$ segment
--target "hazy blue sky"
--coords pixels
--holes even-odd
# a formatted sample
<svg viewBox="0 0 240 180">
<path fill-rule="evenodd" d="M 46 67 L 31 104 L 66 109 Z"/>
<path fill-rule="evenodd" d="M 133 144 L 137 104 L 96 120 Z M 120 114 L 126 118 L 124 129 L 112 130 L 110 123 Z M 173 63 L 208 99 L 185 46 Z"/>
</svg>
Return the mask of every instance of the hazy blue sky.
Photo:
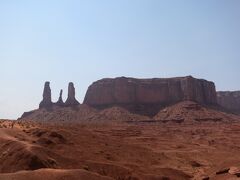
<svg viewBox="0 0 240 180">
<path fill-rule="evenodd" d="M 98 0 L 0 0 L 0 118 L 18 118 L 23 112 L 37 108 L 42 96 L 43 85 L 46 80 L 51 81 L 53 100 L 57 100 L 60 88 L 64 89 L 64 97 L 66 97 L 68 81 L 74 81 L 76 88 L 77 98 L 82 101 L 88 86 L 94 81 L 105 77 L 128 76 L 143 78 L 158 77 L 166 77 L 192 75 L 199 78 L 203 78 L 214 81 L 218 90 L 240 90 L 240 0 L 234 0 Z"/>
</svg>

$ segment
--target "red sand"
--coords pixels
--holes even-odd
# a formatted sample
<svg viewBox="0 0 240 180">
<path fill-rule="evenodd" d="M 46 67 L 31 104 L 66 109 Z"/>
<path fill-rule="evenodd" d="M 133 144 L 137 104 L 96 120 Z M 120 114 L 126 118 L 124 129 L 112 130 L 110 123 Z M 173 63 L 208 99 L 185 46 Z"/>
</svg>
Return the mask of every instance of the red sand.
<svg viewBox="0 0 240 180">
<path fill-rule="evenodd" d="M 224 174 L 216 175 L 220 170 L 235 167 L 240 167 L 240 117 L 224 113 L 188 102 L 184 102 L 173 106 L 163 110 L 152 120 L 145 120 L 138 115 L 131 114 L 122 109 L 114 108 L 99 112 L 93 109 L 90 112 L 88 108 L 78 111 L 74 115 L 74 110 L 69 110 L 64 114 L 69 114 L 70 122 L 61 123 L 54 117 L 54 113 L 58 114 L 60 110 L 52 112 L 47 116 L 43 113 L 38 112 L 31 117 L 43 116 L 50 121 L 48 117 L 52 117 L 51 123 L 42 122 L 24 121 L 18 121 L 14 123 L 11 121 L 0 121 L 0 180 L 14 179 L 18 180 L 29 179 L 43 180 L 66 179 L 160 179 L 202 179 L 208 177 L 212 179 L 218 179 L 237 178 L 226 171 Z M 75 123 L 73 117 L 81 118 L 85 118 L 84 112 L 88 111 L 87 115 L 92 118 L 92 123 Z M 104 120 L 100 123 L 95 123 L 100 116 Z M 119 123 L 109 123 L 111 118 L 115 117 L 115 121 Z M 181 123 L 176 123 L 176 118 L 185 120 Z"/>
</svg>

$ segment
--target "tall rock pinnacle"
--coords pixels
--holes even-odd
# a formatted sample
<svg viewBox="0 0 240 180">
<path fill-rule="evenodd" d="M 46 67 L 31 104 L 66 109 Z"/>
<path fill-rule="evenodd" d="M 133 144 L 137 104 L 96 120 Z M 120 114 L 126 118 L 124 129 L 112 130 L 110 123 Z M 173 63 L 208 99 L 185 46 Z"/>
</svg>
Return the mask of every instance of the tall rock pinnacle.
<svg viewBox="0 0 240 180">
<path fill-rule="evenodd" d="M 64 106 L 64 103 L 62 97 L 63 90 L 61 90 L 60 93 L 58 101 L 56 103 L 57 106 Z"/>
<path fill-rule="evenodd" d="M 71 81 L 68 86 L 68 97 L 65 103 L 65 106 L 75 106 L 80 104 L 75 98 L 75 90 L 74 85 Z"/>
<path fill-rule="evenodd" d="M 52 106 L 51 94 L 50 83 L 51 82 L 45 82 L 43 94 L 43 99 L 39 105 L 39 108 L 48 108 Z"/>
</svg>

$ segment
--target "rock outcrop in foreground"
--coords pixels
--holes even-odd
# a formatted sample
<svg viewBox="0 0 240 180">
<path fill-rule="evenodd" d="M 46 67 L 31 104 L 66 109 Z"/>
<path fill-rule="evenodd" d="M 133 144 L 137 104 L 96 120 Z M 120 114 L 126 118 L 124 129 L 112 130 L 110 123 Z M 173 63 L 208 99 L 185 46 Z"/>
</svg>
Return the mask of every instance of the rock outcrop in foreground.
<svg viewBox="0 0 240 180">
<path fill-rule="evenodd" d="M 217 97 L 214 83 L 204 80 L 200 79 L 196 79 L 188 75 L 187 77 L 169 78 L 140 79 L 129 78 L 123 77 L 112 79 L 103 79 L 93 83 L 88 89 L 84 101 L 85 104 L 98 108 L 103 108 L 114 105 L 119 105 L 134 111 L 146 111 L 142 114 L 154 115 L 159 109 L 159 108 L 167 105 L 176 103 L 182 101 L 193 101 L 198 103 L 207 105 L 212 104 L 217 104 Z"/>
<path fill-rule="evenodd" d="M 231 111 L 235 113 L 240 113 L 240 91 L 219 91 L 221 92 L 217 92 L 217 96 L 218 104 L 224 108 Z"/>
</svg>

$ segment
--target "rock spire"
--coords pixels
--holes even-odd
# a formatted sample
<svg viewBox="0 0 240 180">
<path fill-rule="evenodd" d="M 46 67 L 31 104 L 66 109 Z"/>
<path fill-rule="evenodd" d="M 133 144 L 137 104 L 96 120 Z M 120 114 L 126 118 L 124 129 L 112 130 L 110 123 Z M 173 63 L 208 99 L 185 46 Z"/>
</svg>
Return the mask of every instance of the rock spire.
<svg viewBox="0 0 240 180">
<path fill-rule="evenodd" d="M 68 86 L 68 97 L 65 103 L 65 106 L 75 106 L 81 104 L 76 100 L 75 95 L 75 90 L 74 85 L 71 81 Z"/>
<path fill-rule="evenodd" d="M 63 90 L 61 88 L 59 98 L 57 102 L 56 103 L 57 106 L 64 106 L 65 105 L 62 98 Z"/>
<path fill-rule="evenodd" d="M 50 82 L 45 82 L 43 93 L 43 99 L 39 105 L 39 108 L 50 108 L 52 105 L 53 104 L 51 99 L 51 95 Z"/>
</svg>

